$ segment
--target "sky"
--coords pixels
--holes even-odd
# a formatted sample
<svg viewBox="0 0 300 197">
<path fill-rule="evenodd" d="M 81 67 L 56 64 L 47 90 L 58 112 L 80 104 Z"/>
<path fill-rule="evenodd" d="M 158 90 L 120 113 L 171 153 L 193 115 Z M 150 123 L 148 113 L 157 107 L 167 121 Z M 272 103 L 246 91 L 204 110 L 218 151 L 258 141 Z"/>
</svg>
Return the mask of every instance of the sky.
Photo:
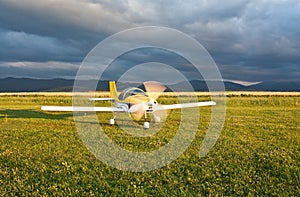
<svg viewBox="0 0 300 197">
<path fill-rule="evenodd" d="M 145 26 L 162 26 L 176 29 L 194 38 L 206 48 L 218 66 L 224 79 L 242 82 L 277 81 L 300 81 L 300 0 L 229 0 L 221 2 L 217 0 L 124 0 L 45 0 L 41 1 L 31 0 L 0 0 L 0 78 L 11 77 L 48 78 L 74 78 L 81 63 L 87 54 L 101 41 L 111 35 L 129 28 Z M 122 61 L 124 65 L 139 61 L 136 56 L 131 54 Z M 170 54 L 160 53 L 159 58 L 170 58 Z M 149 51 L 141 51 L 138 53 L 149 53 Z"/>
</svg>

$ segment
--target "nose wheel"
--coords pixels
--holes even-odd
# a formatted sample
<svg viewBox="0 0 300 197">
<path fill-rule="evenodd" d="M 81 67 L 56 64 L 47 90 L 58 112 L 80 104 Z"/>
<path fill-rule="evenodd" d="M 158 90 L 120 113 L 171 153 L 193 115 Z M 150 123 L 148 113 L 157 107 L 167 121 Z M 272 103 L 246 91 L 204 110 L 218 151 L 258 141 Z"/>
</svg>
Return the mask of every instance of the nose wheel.
<svg viewBox="0 0 300 197">
<path fill-rule="evenodd" d="M 150 123 L 148 122 L 144 122 L 144 129 L 149 129 L 150 125 Z"/>
</svg>

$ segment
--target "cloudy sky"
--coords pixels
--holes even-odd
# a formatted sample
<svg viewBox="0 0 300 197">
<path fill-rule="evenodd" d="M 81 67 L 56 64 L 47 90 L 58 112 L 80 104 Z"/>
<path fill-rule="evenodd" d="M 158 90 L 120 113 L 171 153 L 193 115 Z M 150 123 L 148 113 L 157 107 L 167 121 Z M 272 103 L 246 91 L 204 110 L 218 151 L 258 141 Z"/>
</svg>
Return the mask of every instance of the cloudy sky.
<svg viewBox="0 0 300 197">
<path fill-rule="evenodd" d="M 11 77 L 54 78 L 74 78 L 81 62 L 90 50 L 102 40 L 110 35 L 129 28 L 144 26 L 163 26 L 177 29 L 191 36 L 200 42 L 208 51 L 214 59 L 218 66 L 224 79 L 247 81 L 299 81 L 300 73 L 300 0 L 229 0 L 221 2 L 217 0 L 134 0 L 45 0 L 41 1 L 31 0 L 0 0 L 0 78 Z"/>
</svg>

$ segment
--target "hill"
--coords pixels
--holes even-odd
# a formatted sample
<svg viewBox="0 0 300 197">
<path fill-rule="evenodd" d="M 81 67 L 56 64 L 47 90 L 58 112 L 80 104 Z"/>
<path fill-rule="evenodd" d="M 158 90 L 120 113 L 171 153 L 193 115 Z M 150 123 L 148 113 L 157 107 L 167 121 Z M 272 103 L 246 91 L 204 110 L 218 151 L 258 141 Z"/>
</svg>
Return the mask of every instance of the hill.
<svg viewBox="0 0 300 197">
<path fill-rule="evenodd" d="M 70 79 L 41 79 L 19 78 L 5 78 L 0 80 L 0 92 L 36 92 L 45 91 L 56 92 L 58 91 L 71 92 L 73 89 L 74 80 Z M 224 83 L 226 91 L 300 91 L 300 81 L 296 82 L 280 82 L 268 81 L 253 85 L 247 86 L 232 82 L 225 81 Z M 208 91 L 205 81 L 193 80 L 189 82 L 196 91 Z M 179 91 L 185 91 L 186 82 L 181 82 L 181 83 L 170 85 L 168 91 L 172 89 Z M 108 91 L 108 81 L 100 81 L 97 86 L 97 90 L 104 91 Z M 88 84 L 91 82 L 95 83 L 95 81 L 81 80 L 82 87 L 78 87 L 83 91 L 89 91 Z M 119 89 L 123 89 L 127 87 L 133 87 L 140 86 L 140 84 L 134 83 L 119 83 Z"/>
</svg>

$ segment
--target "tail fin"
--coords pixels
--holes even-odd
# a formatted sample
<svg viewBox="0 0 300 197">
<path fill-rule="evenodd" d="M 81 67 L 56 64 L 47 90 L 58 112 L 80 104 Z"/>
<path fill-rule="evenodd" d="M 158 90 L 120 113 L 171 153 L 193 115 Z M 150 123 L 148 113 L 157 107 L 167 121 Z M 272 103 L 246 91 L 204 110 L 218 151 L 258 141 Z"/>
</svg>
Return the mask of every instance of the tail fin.
<svg viewBox="0 0 300 197">
<path fill-rule="evenodd" d="M 109 84 L 110 92 L 110 96 L 111 98 L 115 98 L 116 99 L 118 97 L 116 85 L 115 81 L 110 81 Z"/>
</svg>

